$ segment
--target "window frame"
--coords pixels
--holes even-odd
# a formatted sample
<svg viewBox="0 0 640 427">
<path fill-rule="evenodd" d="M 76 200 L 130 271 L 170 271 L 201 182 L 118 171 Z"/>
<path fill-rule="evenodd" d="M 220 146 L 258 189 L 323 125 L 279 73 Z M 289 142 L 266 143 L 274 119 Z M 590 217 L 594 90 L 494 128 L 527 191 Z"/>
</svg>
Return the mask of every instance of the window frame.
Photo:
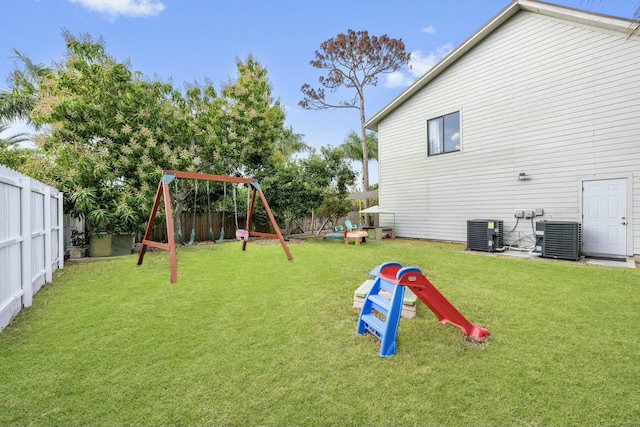
<svg viewBox="0 0 640 427">
<path fill-rule="evenodd" d="M 426 120 L 427 157 L 431 157 L 446 154 L 458 152 L 462 151 L 462 109 L 458 109 L 451 112 L 430 118 Z M 457 149 L 446 151 L 445 135 L 446 131 L 445 122 L 445 117 L 458 115 L 458 131 L 459 137 Z M 438 126 L 442 129 L 439 133 L 440 141 L 438 141 L 439 147 L 439 151 L 432 153 L 431 134 L 431 123 L 436 123 L 437 120 Z"/>
</svg>

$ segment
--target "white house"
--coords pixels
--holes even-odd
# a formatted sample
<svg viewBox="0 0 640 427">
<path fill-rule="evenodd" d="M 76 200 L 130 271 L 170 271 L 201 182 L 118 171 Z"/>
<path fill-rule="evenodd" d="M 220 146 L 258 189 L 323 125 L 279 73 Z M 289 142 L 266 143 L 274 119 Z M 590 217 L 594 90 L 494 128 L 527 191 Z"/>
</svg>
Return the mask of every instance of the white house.
<svg viewBox="0 0 640 427">
<path fill-rule="evenodd" d="M 506 233 L 505 243 L 533 244 L 533 221 L 573 221 L 582 223 L 584 253 L 640 257 L 640 36 L 627 37 L 632 21 L 529 0 L 515 0 L 365 124 L 366 128 L 379 132 L 379 205 L 395 212 L 396 236 L 463 242 L 467 240 L 467 220 L 481 218 L 503 220 Z M 536 211 L 543 214 L 531 219 L 515 219 L 516 212 L 523 211 L 528 215 Z"/>
</svg>

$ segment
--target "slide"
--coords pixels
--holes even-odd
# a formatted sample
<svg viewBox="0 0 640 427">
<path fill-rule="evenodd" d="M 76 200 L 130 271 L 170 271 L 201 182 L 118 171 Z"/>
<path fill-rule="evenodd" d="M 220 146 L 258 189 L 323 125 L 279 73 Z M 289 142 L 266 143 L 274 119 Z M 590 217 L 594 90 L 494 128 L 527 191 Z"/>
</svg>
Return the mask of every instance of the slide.
<svg viewBox="0 0 640 427">
<path fill-rule="evenodd" d="M 486 339 L 490 334 L 487 329 L 472 324 L 445 298 L 423 274 L 405 274 L 396 281 L 396 273 L 402 267 L 396 266 L 389 266 L 383 269 L 378 274 L 388 281 L 409 288 L 437 317 L 440 323 L 449 323 L 458 327 L 462 330 L 463 334 L 473 339 L 482 340 Z"/>
</svg>

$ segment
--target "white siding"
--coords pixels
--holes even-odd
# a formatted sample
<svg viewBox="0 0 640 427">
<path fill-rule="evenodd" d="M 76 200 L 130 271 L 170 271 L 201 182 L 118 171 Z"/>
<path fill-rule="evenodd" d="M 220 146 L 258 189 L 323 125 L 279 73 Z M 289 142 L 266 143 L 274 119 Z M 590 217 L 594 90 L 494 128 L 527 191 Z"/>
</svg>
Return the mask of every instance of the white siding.
<svg viewBox="0 0 640 427">
<path fill-rule="evenodd" d="M 536 219 L 581 220 L 581 180 L 587 178 L 629 178 L 633 196 L 628 209 L 632 215 L 629 251 L 640 255 L 640 78 L 640 42 L 638 38 L 627 40 L 624 35 L 532 13 L 521 11 L 378 123 L 379 136 L 380 205 L 396 212 L 396 236 L 466 242 L 466 220 L 476 218 L 503 219 L 507 230 L 515 226 L 515 210 L 543 208 L 546 215 Z M 431 157 L 426 156 L 426 120 L 457 110 L 461 111 L 462 151 Z M 509 239 L 531 233 L 531 222 L 523 220 Z M 516 179 L 519 172 L 526 172 L 531 178 L 528 182 Z"/>
</svg>

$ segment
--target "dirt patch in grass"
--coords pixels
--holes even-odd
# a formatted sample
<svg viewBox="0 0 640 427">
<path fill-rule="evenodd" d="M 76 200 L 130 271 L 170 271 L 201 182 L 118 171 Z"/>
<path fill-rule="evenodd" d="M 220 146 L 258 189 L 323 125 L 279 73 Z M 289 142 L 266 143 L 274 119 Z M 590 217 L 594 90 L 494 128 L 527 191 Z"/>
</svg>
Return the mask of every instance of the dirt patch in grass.
<svg viewBox="0 0 640 427">
<path fill-rule="evenodd" d="M 268 246 L 275 245 L 279 245 L 280 243 L 279 239 L 261 238 L 249 238 L 248 243 L 253 244 Z M 291 238 L 285 241 L 288 246 L 292 246 L 299 245 L 306 243 L 306 240 L 300 239 Z"/>
<path fill-rule="evenodd" d="M 253 244 L 266 246 L 279 245 L 280 243 L 279 239 L 264 238 L 258 237 L 250 237 L 248 243 Z M 285 241 L 288 246 L 293 246 L 300 245 L 306 243 L 305 239 L 292 238 Z M 193 246 L 195 247 L 213 245 L 218 244 L 217 242 L 211 241 L 204 241 L 200 242 L 194 242 Z M 142 244 L 137 242 L 134 249 L 134 252 L 139 254 Z M 148 246 L 146 251 L 154 251 L 158 249 L 154 247 Z M 233 240 L 231 239 L 227 239 L 222 243 L 230 242 Z M 178 248 L 182 245 L 177 245 Z"/>
<path fill-rule="evenodd" d="M 486 349 L 486 347 L 490 338 L 491 337 L 487 337 L 483 339 L 478 339 L 462 335 L 463 342 L 464 342 L 467 347 L 474 349 L 482 349 L 482 350 Z"/>
</svg>

